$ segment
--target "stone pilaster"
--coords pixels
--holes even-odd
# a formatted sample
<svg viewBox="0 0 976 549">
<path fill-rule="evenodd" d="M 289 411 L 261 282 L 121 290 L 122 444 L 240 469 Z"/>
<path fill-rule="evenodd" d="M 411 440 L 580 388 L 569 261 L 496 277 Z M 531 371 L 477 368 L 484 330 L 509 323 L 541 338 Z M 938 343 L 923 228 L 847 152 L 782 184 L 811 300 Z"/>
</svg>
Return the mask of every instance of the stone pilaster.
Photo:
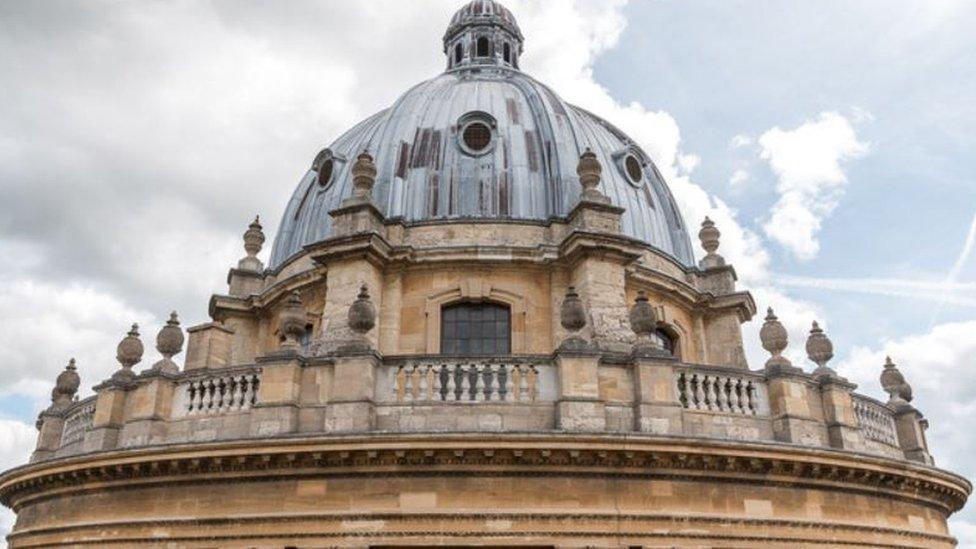
<svg viewBox="0 0 976 549">
<path fill-rule="evenodd" d="M 335 358 L 332 391 L 325 413 L 325 432 L 364 432 L 373 429 L 375 425 L 375 407 L 374 403 L 377 369 L 380 364 L 380 356 L 371 352 L 351 354 Z"/>
<path fill-rule="evenodd" d="M 31 463 L 44 460 L 51 458 L 60 446 L 65 420 L 63 414 L 57 411 L 47 410 L 40 414 L 38 421 L 38 426 L 39 432 L 35 449 L 30 459 Z"/>
<path fill-rule="evenodd" d="M 636 356 L 633 360 L 633 371 L 636 397 L 635 408 L 635 429 L 640 432 L 659 434 L 670 434 L 679 435 L 683 433 L 682 407 L 679 401 L 675 386 L 674 373 L 675 358 Z"/>
<path fill-rule="evenodd" d="M 927 426 L 927 422 L 919 411 L 913 407 L 903 405 L 896 410 L 895 417 L 896 430 L 900 447 L 904 451 L 906 459 L 930 465 L 934 465 L 934 460 L 929 452 L 925 435 L 925 430 Z"/>
<path fill-rule="evenodd" d="M 859 451 L 864 449 L 865 443 L 855 412 L 852 394 L 856 386 L 835 375 L 825 375 L 818 378 L 819 382 L 824 416 L 827 431 L 828 441 L 831 447 L 849 450 Z"/>
<path fill-rule="evenodd" d="M 294 350 L 286 350 L 257 359 L 262 368 L 260 392 L 260 400 L 251 410 L 251 424 L 250 428 L 252 436 L 265 437 L 297 432 L 302 378 L 302 369 L 305 361 L 303 357 Z"/>
<path fill-rule="evenodd" d="M 766 365 L 765 373 L 768 385 L 770 409 L 774 438 L 779 441 L 812 446 L 827 446 L 827 434 L 823 420 L 814 416 L 811 401 L 810 381 L 799 368 L 781 364 Z"/>
<path fill-rule="evenodd" d="M 126 412 L 119 435 L 118 447 L 142 446 L 165 440 L 167 423 L 171 416 L 175 389 L 175 381 L 171 374 L 151 370 L 137 379 L 135 387 L 129 392 L 125 408 Z"/>
<path fill-rule="evenodd" d="M 128 393 L 133 387 L 132 382 L 114 381 L 110 381 L 94 388 L 97 395 L 94 415 L 91 429 L 86 432 L 84 442 L 84 451 L 89 452 L 114 449 L 118 446 L 120 432 L 125 422 L 125 410 Z"/>
<path fill-rule="evenodd" d="M 556 355 L 556 361 L 558 381 L 557 414 L 557 429 L 581 432 L 601 432 L 606 430 L 605 403 L 600 400 L 598 375 L 599 355 L 594 352 L 578 352 L 559 350 Z"/>
<path fill-rule="evenodd" d="M 189 371 L 201 369 L 217 369 L 226 367 L 230 364 L 231 344 L 235 331 L 219 323 L 208 323 L 186 329 L 189 335 L 186 358 L 184 366 L 185 371 Z"/>
</svg>

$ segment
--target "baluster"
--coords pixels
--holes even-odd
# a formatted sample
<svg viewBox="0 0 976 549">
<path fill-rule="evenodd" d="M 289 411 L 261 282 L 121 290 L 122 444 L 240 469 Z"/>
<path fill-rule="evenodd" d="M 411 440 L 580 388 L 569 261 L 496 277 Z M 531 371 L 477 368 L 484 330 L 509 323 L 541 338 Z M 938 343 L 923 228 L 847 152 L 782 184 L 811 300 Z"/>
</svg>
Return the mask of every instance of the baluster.
<svg viewBox="0 0 976 549">
<path fill-rule="evenodd" d="M 394 389 L 397 402 L 402 402 L 404 398 L 406 383 L 405 379 L 406 375 L 405 367 L 401 364 L 396 371 L 395 378 Z"/>
<path fill-rule="evenodd" d="M 529 399 L 531 402 L 535 402 L 538 394 L 537 387 L 537 383 L 538 373 L 534 366 L 530 364 L 527 376 L 528 378 L 528 382 L 527 386 Z"/>
<path fill-rule="evenodd" d="M 201 406 L 202 392 L 200 388 L 200 381 L 191 381 L 188 386 L 188 390 L 190 394 L 189 402 L 188 415 L 194 415 L 199 411 Z"/>
<path fill-rule="evenodd" d="M 430 397 L 429 393 L 428 372 L 428 366 L 422 364 L 418 369 L 419 382 L 417 386 L 418 390 L 418 401 L 428 401 Z"/>
<path fill-rule="evenodd" d="M 522 386 L 524 377 L 521 365 L 513 365 L 511 372 L 511 386 L 512 386 L 510 399 L 513 401 L 522 401 Z"/>
<path fill-rule="evenodd" d="M 470 381 L 470 366 L 459 365 L 459 370 L 461 373 L 461 391 L 460 400 L 465 401 L 471 400 L 470 388 L 471 390 Z"/>
<path fill-rule="evenodd" d="M 705 390 L 702 378 L 702 376 L 698 374 L 694 374 L 693 379 L 694 381 L 696 409 L 701 410 L 707 409 L 707 406 L 705 402 Z"/>
<path fill-rule="evenodd" d="M 490 391 L 489 400 L 494 401 L 500 401 L 500 391 L 499 387 L 500 383 L 499 375 L 500 367 L 498 364 L 493 364 L 489 366 L 490 370 L 489 371 Z"/>
<path fill-rule="evenodd" d="M 676 380 L 677 392 L 679 396 L 679 401 L 685 409 L 690 408 L 690 403 L 688 387 L 689 384 L 687 375 L 683 372 L 678 375 Z"/>
<path fill-rule="evenodd" d="M 252 374 L 245 374 L 241 376 L 240 381 L 242 385 L 241 410 L 249 410 L 254 402 L 256 397 L 255 392 L 255 384 L 256 376 Z"/>
<path fill-rule="evenodd" d="M 442 385 L 441 376 L 444 369 L 443 365 L 431 365 L 429 370 L 431 378 L 431 384 L 432 388 L 431 395 L 431 400 L 440 401 L 444 399 L 442 392 Z"/>
<path fill-rule="evenodd" d="M 745 386 L 744 390 L 746 398 L 743 408 L 743 413 L 751 415 L 757 415 L 759 411 L 759 407 L 757 395 L 757 390 L 755 384 L 750 380 Z"/>
<path fill-rule="evenodd" d="M 515 401 L 513 378 L 517 370 L 517 366 L 513 366 L 503 365 L 502 367 L 505 373 L 505 384 L 504 382 L 505 393 L 504 397 L 506 401 Z"/>
<path fill-rule="evenodd" d="M 423 365 L 415 365 L 412 373 L 413 381 L 412 379 L 413 399 L 415 401 L 420 401 L 424 400 L 424 396 L 422 393 L 422 389 L 421 385 L 423 381 Z"/>
<path fill-rule="evenodd" d="M 407 367 L 405 375 L 404 400 L 406 402 L 412 402 L 414 399 L 414 376 L 416 368 L 415 364 Z"/>
<path fill-rule="evenodd" d="M 729 404 L 729 397 L 727 391 L 731 383 L 735 383 L 731 379 L 723 376 L 718 376 L 716 379 L 716 391 L 717 395 L 716 404 L 719 411 L 726 412 L 731 411 Z"/>
<path fill-rule="evenodd" d="M 240 409 L 240 399 L 241 395 L 240 378 L 233 376 L 229 377 L 230 392 L 228 411 L 234 411 Z"/>
<path fill-rule="evenodd" d="M 702 377 L 705 390 L 705 400 L 708 410 L 716 410 L 715 399 L 716 398 L 714 388 L 715 377 L 706 375 Z"/>
<path fill-rule="evenodd" d="M 729 378 L 729 398 L 728 411 L 731 413 L 741 413 L 742 406 L 741 393 L 741 380 L 737 378 Z"/>
<path fill-rule="evenodd" d="M 452 364 L 446 366 L 448 371 L 447 382 L 447 391 L 446 396 L 447 400 L 453 402 L 457 400 L 456 372 L 457 366 Z"/>
<path fill-rule="evenodd" d="M 478 365 L 476 364 L 472 366 L 475 373 L 475 401 L 481 402 L 485 401 L 485 383 L 484 379 L 487 371 L 487 365 Z"/>
<path fill-rule="evenodd" d="M 219 405 L 217 409 L 218 413 L 221 413 L 230 408 L 230 377 L 220 377 L 217 381 L 220 398 Z"/>
</svg>

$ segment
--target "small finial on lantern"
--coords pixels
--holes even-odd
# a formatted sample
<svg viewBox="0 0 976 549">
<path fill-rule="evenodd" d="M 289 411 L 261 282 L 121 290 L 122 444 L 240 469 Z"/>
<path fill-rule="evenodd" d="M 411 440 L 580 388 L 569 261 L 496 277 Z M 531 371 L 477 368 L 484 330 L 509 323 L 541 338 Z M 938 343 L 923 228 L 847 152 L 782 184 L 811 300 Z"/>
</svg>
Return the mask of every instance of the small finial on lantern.
<svg viewBox="0 0 976 549">
<path fill-rule="evenodd" d="M 602 167 L 597 157 L 588 147 L 580 157 L 577 168 L 577 172 L 582 189 L 581 201 L 597 202 L 607 204 L 611 201 L 602 193 L 597 188 L 601 180 Z"/>
<path fill-rule="evenodd" d="M 244 246 L 247 255 L 238 262 L 238 269 L 261 273 L 264 269 L 264 265 L 256 256 L 262 249 L 266 238 L 263 232 L 263 228 L 258 215 L 243 234 Z"/>
<path fill-rule="evenodd" d="M 721 234 L 712 220 L 707 215 L 701 226 L 699 233 L 699 237 L 702 247 L 707 253 L 705 257 L 700 261 L 699 265 L 702 269 L 706 269 L 724 266 L 725 262 L 724 258 L 715 252 L 719 249 Z"/>
</svg>

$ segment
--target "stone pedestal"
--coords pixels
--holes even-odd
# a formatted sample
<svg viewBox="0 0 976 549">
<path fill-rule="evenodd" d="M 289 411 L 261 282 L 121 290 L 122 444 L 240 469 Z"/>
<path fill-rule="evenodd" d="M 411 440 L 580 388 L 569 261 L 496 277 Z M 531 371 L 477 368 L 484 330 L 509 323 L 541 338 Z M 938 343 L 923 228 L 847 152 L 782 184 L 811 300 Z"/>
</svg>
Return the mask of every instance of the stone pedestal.
<svg viewBox="0 0 976 549">
<path fill-rule="evenodd" d="M 250 430 L 252 436 L 264 437 L 296 432 L 298 428 L 298 415 L 303 359 L 297 352 L 284 351 L 258 359 L 258 363 L 262 366 L 260 400 L 251 410 L 251 423 Z"/>
<path fill-rule="evenodd" d="M 906 459 L 930 465 L 935 463 L 929 452 L 925 435 L 926 421 L 918 410 L 906 404 L 899 407 L 896 412 L 895 417 L 896 428 L 899 444 L 905 454 Z"/>
<path fill-rule="evenodd" d="M 231 343 L 234 334 L 233 330 L 217 323 L 208 323 L 186 329 L 189 335 L 184 370 L 189 371 L 208 368 L 215 369 L 229 366 Z"/>
<path fill-rule="evenodd" d="M 557 422 L 557 429 L 582 432 L 600 432 L 606 430 L 606 421 L 605 404 L 599 399 L 599 387 L 598 372 L 599 356 L 595 353 L 559 351 L 556 358 L 557 373 L 559 382 L 556 414 Z"/>
<path fill-rule="evenodd" d="M 171 416 L 176 383 L 169 377 L 159 373 L 155 373 L 147 378 L 141 378 L 137 381 L 138 386 L 129 393 L 126 408 L 127 413 L 119 437 L 119 446 L 124 447 L 150 445 L 155 441 L 164 441 L 166 434 L 166 423 Z"/>
<path fill-rule="evenodd" d="M 89 452 L 114 449 L 118 446 L 119 434 L 125 420 L 124 416 L 128 391 L 133 387 L 129 384 L 110 382 L 95 388 L 97 394 L 95 411 L 91 427 L 85 435 L 84 444 L 85 451 Z"/>
<path fill-rule="evenodd" d="M 342 356 L 335 359 L 332 393 L 325 411 L 325 432 L 364 432 L 373 429 L 375 425 L 374 397 L 376 378 L 376 372 L 381 360 L 375 353 L 363 353 L 365 354 Z"/>
<path fill-rule="evenodd" d="M 39 420 L 39 432 L 36 447 L 30 459 L 32 463 L 38 461 L 49 459 L 60 446 L 65 420 L 62 414 L 55 410 L 46 410 L 40 414 Z"/>
<path fill-rule="evenodd" d="M 633 369 L 636 397 L 634 414 L 636 431 L 657 434 L 683 434 L 682 410 L 675 387 L 674 374 L 674 359 L 638 356 L 634 358 Z"/>
<path fill-rule="evenodd" d="M 852 394 L 856 386 L 835 375 L 820 376 L 822 405 L 829 443 L 831 447 L 856 451 L 864 450 L 865 442 L 855 414 Z"/>
<path fill-rule="evenodd" d="M 823 420 L 815 416 L 812 408 L 808 385 L 809 381 L 799 368 L 785 365 L 767 365 L 765 371 L 768 385 L 770 409 L 774 438 L 779 441 L 810 446 L 827 446 L 827 435 Z"/>
<path fill-rule="evenodd" d="M 245 269 L 235 268 L 229 271 L 227 277 L 227 282 L 229 286 L 229 295 L 237 297 L 247 297 L 251 295 L 260 294 L 264 283 L 263 273 Z"/>
</svg>

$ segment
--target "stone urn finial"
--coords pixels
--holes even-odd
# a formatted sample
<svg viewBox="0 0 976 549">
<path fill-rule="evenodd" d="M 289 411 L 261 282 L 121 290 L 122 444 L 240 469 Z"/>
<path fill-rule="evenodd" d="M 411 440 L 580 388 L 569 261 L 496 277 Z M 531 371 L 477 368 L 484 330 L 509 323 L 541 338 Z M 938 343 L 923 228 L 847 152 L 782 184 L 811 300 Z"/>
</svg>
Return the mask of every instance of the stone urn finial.
<svg viewBox="0 0 976 549">
<path fill-rule="evenodd" d="M 377 173 L 377 169 L 374 163 L 373 157 L 369 154 L 368 150 L 364 150 L 357 158 L 352 168 L 353 182 L 353 197 L 363 202 L 368 202 L 372 200 L 372 190 L 374 186 Z"/>
<path fill-rule="evenodd" d="M 889 395 L 889 400 L 888 404 L 898 407 L 908 407 L 913 398 L 912 389 L 890 356 L 886 358 L 883 370 L 880 376 L 880 382 L 883 388 Z"/>
<path fill-rule="evenodd" d="M 77 372 L 76 362 L 74 358 L 71 358 L 63 371 L 57 376 L 55 386 L 52 392 L 52 408 L 58 409 L 70 405 L 80 386 L 80 377 Z"/>
<path fill-rule="evenodd" d="M 641 290 L 637 294 L 635 301 L 628 314 L 628 319 L 632 330 L 636 336 L 636 342 L 634 346 L 634 352 L 640 354 L 667 354 L 656 338 L 652 337 L 658 327 L 658 316 L 645 291 Z"/>
<path fill-rule="evenodd" d="M 302 301 L 300 292 L 296 290 L 291 293 L 287 299 L 284 307 L 279 315 L 279 329 L 284 338 L 280 346 L 282 350 L 297 351 L 301 348 L 301 339 L 304 335 L 307 322 L 306 313 Z"/>
<path fill-rule="evenodd" d="M 117 347 L 117 360 L 121 364 L 122 368 L 113 375 L 113 379 L 122 380 L 130 379 L 135 376 L 132 371 L 133 366 L 141 361 L 143 356 L 144 348 L 139 336 L 138 324 L 134 323 L 128 333 L 121 341 Z"/>
<path fill-rule="evenodd" d="M 155 371 L 160 371 L 170 373 L 175 373 L 179 371 L 178 365 L 172 361 L 172 357 L 180 353 L 185 340 L 184 336 L 181 329 L 177 313 L 173 310 L 169 319 L 159 332 L 156 339 L 156 349 L 164 357 L 151 367 Z"/>
<path fill-rule="evenodd" d="M 351 305 L 348 312 L 348 325 L 358 336 L 363 337 L 367 333 L 374 328 L 376 321 L 376 310 L 371 300 L 367 284 L 362 284 L 356 300 Z"/>
<path fill-rule="evenodd" d="M 700 267 L 704 269 L 725 266 L 725 261 L 723 257 L 715 252 L 719 249 L 721 234 L 712 220 L 706 216 L 701 226 L 699 233 L 699 237 L 702 247 L 708 254 L 700 261 Z"/>
<path fill-rule="evenodd" d="M 260 272 L 264 270 L 264 265 L 256 256 L 262 249 L 266 239 L 259 217 L 257 215 L 243 235 L 244 247 L 247 255 L 239 261 L 238 266 L 239 269 L 256 272 Z"/>
<path fill-rule="evenodd" d="M 582 193 L 581 200 L 586 201 L 604 203 L 609 203 L 609 199 L 598 190 L 598 186 L 601 180 L 602 167 L 597 157 L 588 147 L 580 157 L 577 168 L 577 172 L 582 188 Z"/>
<path fill-rule="evenodd" d="M 792 366 L 791 362 L 785 357 L 782 354 L 788 346 L 788 335 L 787 331 L 778 318 L 771 307 L 770 307 L 760 332 L 760 337 L 763 348 L 773 356 L 766 362 L 766 367 L 775 366 L 779 366 L 788 367 Z"/>
<path fill-rule="evenodd" d="M 578 351 L 590 349 L 589 343 L 578 333 L 587 325 L 586 312 L 582 301 L 574 286 L 568 286 L 560 308 L 560 325 L 570 333 L 561 343 L 559 349 L 563 351 Z"/>
<path fill-rule="evenodd" d="M 819 325 L 817 321 L 813 321 L 811 329 L 805 347 L 808 358 L 818 366 L 813 373 L 816 376 L 833 376 L 837 374 L 826 364 L 834 357 L 834 351 L 832 342 Z"/>
</svg>

